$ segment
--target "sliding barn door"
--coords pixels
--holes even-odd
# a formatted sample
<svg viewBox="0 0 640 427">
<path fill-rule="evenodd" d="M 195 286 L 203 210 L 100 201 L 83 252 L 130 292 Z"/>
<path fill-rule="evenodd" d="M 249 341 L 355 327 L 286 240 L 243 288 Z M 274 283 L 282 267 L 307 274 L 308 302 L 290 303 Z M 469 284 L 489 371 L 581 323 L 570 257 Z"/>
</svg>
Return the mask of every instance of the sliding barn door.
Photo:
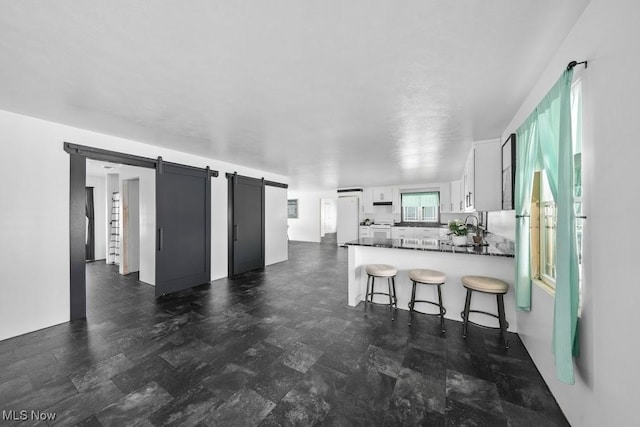
<svg viewBox="0 0 640 427">
<path fill-rule="evenodd" d="M 264 180 L 240 176 L 234 174 L 228 176 L 229 184 L 229 277 L 256 269 L 263 268 L 265 264 L 265 201 Z"/>
<path fill-rule="evenodd" d="M 156 216 L 157 220 L 156 275 L 156 297 L 193 287 L 210 281 L 211 201 L 211 186 L 209 169 L 201 169 L 173 164 L 164 163 L 159 158 L 156 170 Z"/>
</svg>

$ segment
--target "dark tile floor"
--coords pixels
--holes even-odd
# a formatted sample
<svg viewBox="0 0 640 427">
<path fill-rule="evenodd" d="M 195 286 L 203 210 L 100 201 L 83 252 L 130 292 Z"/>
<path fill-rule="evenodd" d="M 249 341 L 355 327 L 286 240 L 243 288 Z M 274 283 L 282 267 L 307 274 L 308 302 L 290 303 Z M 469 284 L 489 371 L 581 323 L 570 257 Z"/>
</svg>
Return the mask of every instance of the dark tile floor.
<svg viewBox="0 0 640 427">
<path fill-rule="evenodd" d="M 365 318 L 361 308 L 347 307 L 347 251 L 330 240 L 324 244 L 290 242 L 290 260 L 234 279 L 220 280 L 155 302 L 153 288 L 117 274 L 117 268 L 99 263 L 87 264 L 88 296 L 88 321 L 71 322 L 0 342 L 0 410 L 36 410 L 56 413 L 55 425 L 218 425 L 222 426 L 281 425 L 407 425 L 540 426 L 567 425 L 566 420 L 516 335 L 510 334 L 511 350 L 502 349 L 498 333 L 472 327 L 466 340 L 461 339 L 461 323 L 447 320 L 447 336 L 440 336 L 438 319 L 417 314 L 412 327 L 407 327 L 408 313 L 401 311 L 393 323 L 385 306 L 373 306 Z M 0 424 L 15 424 L 4 419 Z"/>
</svg>

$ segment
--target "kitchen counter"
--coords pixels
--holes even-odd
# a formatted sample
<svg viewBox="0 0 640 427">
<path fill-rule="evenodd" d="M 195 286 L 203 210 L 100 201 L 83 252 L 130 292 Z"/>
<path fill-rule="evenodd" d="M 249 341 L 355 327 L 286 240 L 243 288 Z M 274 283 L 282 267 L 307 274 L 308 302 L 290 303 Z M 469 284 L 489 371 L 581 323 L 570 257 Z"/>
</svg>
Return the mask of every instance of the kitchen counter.
<svg viewBox="0 0 640 427">
<path fill-rule="evenodd" d="M 390 226 L 395 227 L 405 227 L 436 228 L 447 228 L 448 226 L 447 224 L 433 223 L 401 222 L 397 222 L 390 225 Z M 360 223 L 359 226 L 364 226 L 381 225 L 377 223 L 372 223 L 368 224 Z"/>
<path fill-rule="evenodd" d="M 398 227 L 418 227 L 439 228 L 447 228 L 448 224 L 432 223 L 428 223 L 406 222 L 398 222 L 393 224 L 393 226 Z"/>
<path fill-rule="evenodd" d="M 494 256 L 509 257 L 513 258 L 515 253 L 514 242 L 499 236 L 492 235 L 488 235 L 484 238 L 483 245 L 475 245 L 471 243 L 466 246 L 454 246 L 450 240 L 446 239 L 392 239 L 362 238 L 346 243 L 346 245 L 401 249 L 443 252 L 457 254 L 464 254 Z"/>
<path fill-rule="evenodd" d="M 515 274 L 514 249 L 514 241 L 490 234 L 485 237 L 488 246 L 453 246 L 446 237 L 418 239 L 385 239 L 363 238 L 345 243 L 348 250 L 348 305 L 357 306 L 364 298 L 367 279 L 365 268 L 367 264 L 391 264 L 399 270 L 395 280 L 399 309 L 408 310 L 408 305 L 411 295 L 412 283 L 408 276 L 409 270 L 419 268 L 434 269 L 445 273 L 447 279 L 442 287 L 443 303 L 447 310 L 445 318 L 460 321 L 460 313 L 464 308 L 466 290 L 461 283 L 462 276 L 475 275 L 495 277 L 508 283 L 512 288 Z M 496 312 L 495 296 L 476 292 L 473 297 L 472 308 L 476 310 Z M 516 332 L 516 318 L 514 290 L 510 289 L 504 299 L 507 319 L 510 323 L 510 331 Z M 417 288 L 416 299 L 437 300 L 436 287 L 424 285 Z M 473 314 L 470 319 L 487 326 L 497 326 L 497 322 L 487 316 Z M 386 280 L 376 279 L 376 289 L 386 289 Z M 382 303 L 389 301 L 379 295 L 374 297 L 374 301 Z M 417 310 L 433 312 L 426 304 L 422 304 Z"/>
</svg>

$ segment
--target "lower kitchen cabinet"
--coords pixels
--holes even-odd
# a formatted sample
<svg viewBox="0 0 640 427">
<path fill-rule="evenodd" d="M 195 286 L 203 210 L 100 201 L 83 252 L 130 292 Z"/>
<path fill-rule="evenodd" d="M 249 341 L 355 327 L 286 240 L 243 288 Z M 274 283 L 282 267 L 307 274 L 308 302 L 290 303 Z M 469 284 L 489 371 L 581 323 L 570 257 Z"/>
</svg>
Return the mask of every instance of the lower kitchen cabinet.
<svg viewBox="0 0 640 427">
<path fill-rule="evenodd" d="M 391 228 L 391 235 L 392 239 L 402 239 L 413 238 L 414 233 L 413 231 L 413 227 L 395 227 L 395 226 Z"/>
<path fill-rule="evenodd" d="M 425 239 L 440 238 L 440 229 L 433 227 L 416 227 L 414 233 L 414 238 L 419 239 Z"/>
<path fill-rule="evenodd" d="M 441 237 L 447 229 L 436 227 L 392 227 L 391 235 L 393 239 L 436 239 Z"/>
</svg>

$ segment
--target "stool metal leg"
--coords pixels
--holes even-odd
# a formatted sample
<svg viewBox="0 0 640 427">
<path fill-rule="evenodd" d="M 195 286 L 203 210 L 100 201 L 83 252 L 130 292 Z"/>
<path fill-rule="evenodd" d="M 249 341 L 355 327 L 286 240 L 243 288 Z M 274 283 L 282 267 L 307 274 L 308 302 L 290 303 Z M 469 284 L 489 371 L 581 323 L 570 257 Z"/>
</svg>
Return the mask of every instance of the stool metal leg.
<svg viewBox="0 0 640 427">
<path fill-rule="evenodd" d="M 393 322 L 394 318 L 393 301 L 392 286 L 392 278 L 388 277 L 388 285 L 389 305 L 389 309 L 391 312 L 391 319 Z"/>
<path fill-rule="evenodd" d="M 470 306 L 472 289 L 467 289 L 467 293 L 465 303 L 464 313 L 463 334 L 463 338 L 466 338 L 469 314 Z"/>
<path fill-rule="evenodd" d="M 394 306 L 397 311 L 397 297 L 395 283 L 395 276 L 394 276 L 392 278 L 391 277 L 393 290 Z"/>
<path fill-rule="evenodd" d="M 369 297 L 369 293 L 370 281 L 372 281 L 372 276 L 368 276 L 367 281 L 367 285 L 364 303 L 364 312 L 366 315 L 368 303 Z"/>
<path fill-rule="evenodd" d="M 416 290 L 416 283 L 417 282 L 413 281 L 412 293 L 410 302 L 409 303 L 410 314 L 409 321 L 408 325 L 411 326 L 412 322 L 413 310 L 415 298 Z"/>
<path fill-rule="evenodd" d="M 444 311 L 442 298 L 441 289 L 441 285 L 437 285 L 438 298 L 439 302 L 440 317 L 441 323 L 441 330 L 443 334 L 445 333 L 444 318 Z"/>
<path fill-rule="evenodd" d="M 499 318 L 499 322 L 505 348 L 506 349 L 510 349 L 507 341 L 507 331 L 505 315 L 503 296 L 502 294 L 497 294 L 497 301 Z"/>
</svg>

